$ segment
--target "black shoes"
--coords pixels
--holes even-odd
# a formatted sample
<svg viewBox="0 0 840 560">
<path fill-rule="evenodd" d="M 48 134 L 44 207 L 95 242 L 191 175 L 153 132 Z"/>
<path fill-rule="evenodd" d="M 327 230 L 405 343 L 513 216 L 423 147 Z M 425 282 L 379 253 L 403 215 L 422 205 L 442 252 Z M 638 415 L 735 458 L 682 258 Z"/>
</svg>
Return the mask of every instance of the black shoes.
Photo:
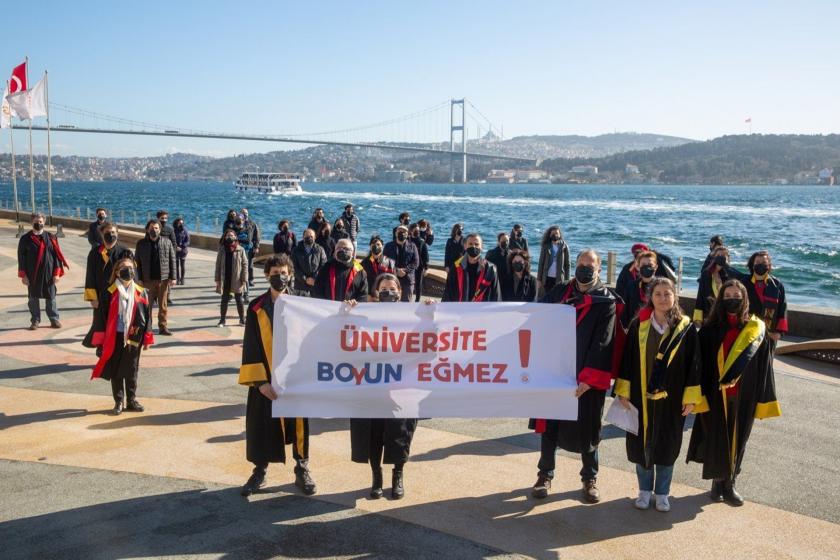
<svg viewBox="0 0 840 560">
<path fill-rule="evenodd" d="M 118 400 L 115 404 L 114 408 L 112 410 L 112 414 L 116 416 L 120 415 L 122 412 L 124 408 L 123 402 Z"/>
<path fill-rule="evenodd" d="M 551 479 L 547 476 L 543 474 L 539 474 L 537 481 L 532 488 L 532 495 L 534 498 L 543 499 L 547 497 L 551 486 Z"/>
<path fill-rule="evenodd" d="M 595 479 L 587 479 L 582 482 L 582 487 L 585 500 L 589 503 L 598 503 L 600 500 L 600 494 L 597 488 Z"/>
<path fill-rule="evenodd" d="M 713 502 L 719 503 L 724 501 L 724 481 L 713 480 L 711 489 L 710 493 L 710 497 Z"/>
<path fill-rule="evenodd" d="M 723 498 L 729 505 L 737 507 L 744 505 L 744 498 L 735 490 L 735 480 L 731 481 L 725 481 L 723 484 Z"/>
<path fill-rule="evenodd" d="M 51 328 L 56 329 L 58 329 L 62 327 L 62 325 L 59 320 L 51 320 L 50 323 Z"/>
<path fill-rule="evenodd" d="M 296 467 L 295 485 L 307 496 L 312 495 L 316 493 L 316 486 L 310 474 L 308 467 Z"/>
<path fill-rule="evenodd" d="M 33 331 L 38 329 L 39 327 L 39 322 L 37 321 L 31 321 L 30 325 L 27 330 Z"/>
<path fill-rule="evenodd" d="M 244 318 L 240 318 L 239 321 L 239 326 L 245 326 L 246 323 Z"/>
<path fill-rule="evenodd" d="M 372 468 L 372 484 L 370 492 L 370 497 L 373 499 L 380 499 L 383 495 L 383 475 L 381 467 Z"/>
<path fill-rule="evenodd" d="M 144 411 L 144 407 L 137 401 L 133 399 L 128 402 L 126 409 L 126 410 L 134 412 L 142 412 Z"/>
<path fill-rule="evenodd" d="M 167 336 L 171 336 L 172 334 L 172 332 L 165 327 L 161 328 L 159 328 L 159 335 Z"/>
<path fill-rule="evenodd" d="M 256 469 L 254 471 L 242 488 L 241 495 L 245 497 L 249 496 L 265 485 L 265 471 Z"/>
<path fill-rule="evenodd" d="M 401 470 L 394 469 L 392 476 L 392 491 L 391 493 L 392 499 L 398 500 L 404 498 L 403 471 Z"/>
</svg>

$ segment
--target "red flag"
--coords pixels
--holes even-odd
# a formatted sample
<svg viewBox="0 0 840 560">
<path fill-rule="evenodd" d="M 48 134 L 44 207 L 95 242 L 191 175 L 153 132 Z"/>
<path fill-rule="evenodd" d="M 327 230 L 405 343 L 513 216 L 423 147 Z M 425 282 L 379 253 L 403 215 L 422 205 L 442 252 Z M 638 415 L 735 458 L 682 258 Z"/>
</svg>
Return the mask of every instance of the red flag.
<svg viewBox="0 0 840 560">
<path fill-rule="evenodd" d="M 26 61 L 17 66 L 13 69 L 9 85 L 10 89 L 8 93 L 12 94 L 26 90 L 28 86 L 26 78 Z"/>
</svg>

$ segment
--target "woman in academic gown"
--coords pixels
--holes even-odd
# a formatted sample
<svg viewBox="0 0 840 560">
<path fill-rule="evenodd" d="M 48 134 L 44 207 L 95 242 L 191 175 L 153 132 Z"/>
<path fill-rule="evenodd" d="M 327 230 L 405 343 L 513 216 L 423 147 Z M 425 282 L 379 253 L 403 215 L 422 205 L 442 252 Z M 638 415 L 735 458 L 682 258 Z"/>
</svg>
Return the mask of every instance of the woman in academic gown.
<svg viewBox="0 0 840 560">
<path fill-rule="evenodd" d="M 735 506 L 743 505 L 743 499 L 735 489 L 736 476 L 740 473 L 746 445 L 755 419 L 764 419 L 782 415 L 775 393 L 771 346 L 764 321 L 750 313 L 747 289 L 737 280 L 732 279 L 725 282 L 719 291 L 709 316 L 699 333 L 702 365 L 701 384 L 704 397 L 696 412 L 700 413 L 694 425 L 689 446 L 687 460 L 703 463 L 703 478 L 713 480 L 711 496 L 714 501 L 726 501 Z"/>
<path fill-rule="evenodd" d="M 370 464 L 372 472 L 371 498 L 377 499 L 383 496 L 383 482 L 382 463 L 393 465 L 391 495 L 393 499 L 402 499 L 404 494 L 403 468 L 409 457 L 411 444 L 417 424 L 417 419 L 390 418 L 386 419 L 358 419 L 354 418 L 350 420 L 351 430 L 351 457 L 353 462 Z M 401 297 L 401 289 L 399 280 L 394 274 L 382 273 L 375 280 L 373 294 L 368 301 L 390 302 L 399 302 Z"/>
<path fill-rule="evenodd" d="M 668 498 L 673 469 L 681 447 L 685 419 L 701 401 L 699 345 L 697 332 L 688 316 L 684 315 L 680 307 L 674 283 L 667 278 L 656 277 L 648 285 L 649 299 L 629 325 L 620 372 L 615 384 L 614 392 L 622 405 L 629 409 L 631 403 L 638 412 L 639 434 L 626 433 L 626 450 L 628 459 L 636 464 L 636 471 L 639 484 L 639 495 L 635 503 L 638 509 L 648 509 L 653 493 L 656 510 L 663 512 L 671 510 Z"/>
</svg>

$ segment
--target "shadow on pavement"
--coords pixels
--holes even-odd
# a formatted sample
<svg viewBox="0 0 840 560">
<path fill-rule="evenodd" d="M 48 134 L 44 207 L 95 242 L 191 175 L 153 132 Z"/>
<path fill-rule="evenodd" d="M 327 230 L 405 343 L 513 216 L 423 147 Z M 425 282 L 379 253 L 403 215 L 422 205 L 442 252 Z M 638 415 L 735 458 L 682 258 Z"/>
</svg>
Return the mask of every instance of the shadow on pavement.
<svg viewBox="0 0 840 560">
<path fill-rule="evenodd" d="M 43 364 L 29 367 L 10 369 L 0 372 L 0 381 L 8 379 L 22 379 L 35 376 L 53 374 L 57 374 L 78 371 L 85 371 L 88 377 L 90 376 L 90 371 L 94 366 L 95 356 L 89 365 L 76 365 L 67 363 L 57 364 Z"/>
<path fill-rule="evenodd" d="M 245 403 L 220 405 L 189 411 L 161 414 L 156 414 L 147 408 L 146 412 L 138 415 L 121 417 L 117 420 L 88 426 L 89 430 L 108 430 L 136 426 L 170 426 L 225 421 L 245 417 Z"/>
<path fill-rule="evenodd" d="M 90 415 L 107 414 L 106 410 L 98 411 L 91 411 L 84 409 L 59 409 L 54 410 L 23 414 L 10 416 L 0 412 L 0 430 L 36 423 L 86 416 Z"/>
</svg>

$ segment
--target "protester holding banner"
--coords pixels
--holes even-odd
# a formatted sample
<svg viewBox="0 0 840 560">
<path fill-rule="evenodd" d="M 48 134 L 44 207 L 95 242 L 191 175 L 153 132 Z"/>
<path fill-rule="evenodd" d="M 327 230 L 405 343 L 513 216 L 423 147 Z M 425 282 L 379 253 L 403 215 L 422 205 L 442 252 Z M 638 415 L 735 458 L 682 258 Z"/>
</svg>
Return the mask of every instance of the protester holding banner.
<svg viewBox="0 0 840 560">
<path fill-rule="evenodd" d="M 361 263 L 355 260 L 355 248 L 349 238 L 338 239 L 332 257 L 320 271 L 312 291 L 312 296 L 317 298 L 335 301 L 367 301 L 368 289 L 367 275 Z"/>
<path fill-rule="evenodd" d="M 383 482 L 382 463 L 393 464 L 391 497 L 400 500 L 404 495 L 403 468 L 409 457 L 410 447 L 417 424 L 417 419 L 394 418 L 384 419 L 366 419 L 352 418 L 350 422 L 351 442 L 351 457 L 353 462 L 370 464 L 372 472 L 371 498 L 377 499 L 383 496 Z M 372 300 L 391 303 L 401 301 L 401 283 L 395 275 L 390 273 L 382 273 L 377 276 L 373 286 Z"/>
<path fill-rule="evenodd" d="M 396 269 L 396 265 L 392 259 L 384 255 L 383 249 L 384 245 L 382 240 L 377 234 L 370 238 L 369 249 L 369 255 L 361 262 L 368 280 L 369 291 L 369 295 L 374 295 L 374 282 L 379 275 L 385 273 L 394 273 Z"/>
<path fill-rule="evenodd" d="M 536 281 L 530 272 L 530 257 L 527 251 L 515 249 L 511 250 L 507 258 L 507 268 L 511 271 L 510 275 L 501 281 L 501 287 L 502 301 L 533 302 L 536 296 Z"/>
<path fill-rule="evenodd" d="M 648 509 L 653 493 L 656 509 L 661 512 L 670 511 L 669 494 L 674 465 L 680 451 L 685 419 L 701 401 L 699 345 L 697 332 L 688 316 L 684 315 L 680 307 L 674 283 L 668 278 L 653 278 L 648 287 L 650 298 L 630 324 L 620 372 L 615 384 L 615 394 L 623 406 L 630 409 L 632 404 L 638 412 L 639 434 L 626 433 L 626 448 L 628 460 L 635 464 L 640 492 L 635 504 L 638 509 Z M 643 279 L 645 271 L 642 264 L 640 268 Z"/>
<path fill-rule="evenodd" d="M 124 409 L 135 412 L 143 412 L 144 408 L 136 399 L 141 351 L 146 349 L 155 342 L 152 332 L 151 303 L 148 292 L 136 282 L 135 263 L 131 258 L 123 258 L 116 263 L 109 279 L 109 287 L 101 292 L 93 330 L 92 343 L 101 349 L 100 357 L 90 377 L 110 380 L 114 402 L 113 415 L 120 415 Z"/>
<path fill-rule="evenodd" d="M 717 502 L 725 501 L 735 506 L 743 505 L 743 499 L 735 489 L 736 477 L 740 473 L 746 445 L 755 419 L 763 419 L 781 416 L 781 410 L 775 394 L 772 350 L 765 323 L 762 319 L 750 314 L 747 290 L 739 280 L 731 279 L 724 283 L 718 293 L 708 317 L 699 334 L 702 365 L 701 383 L 704 400 L 696 410 L 700 414 L 694 424 L 686 460 L 703 463 L 703 479 L 712 479 L 711 499 Z"/>
<path fill-rule="evenodd" d="M 305 495 L 312 495 L 317 491 L 309 469 L 309 424 L 306 418 L 272 418 L 272 401 L 279 397 L 271 386 L 272 368 L 274 305 L 277 298 L 297 294 L 291 287 L 294 276 L 293 266 L 287 255 L 275 255 L 267 258 L 263 271 L 271 286 L 268 291 L 252 300 L 248 308 L 247 319 L 243 341 L 242 362 L 239 372 L 239 384 L 249 386 L 246 413 L 246 459 L 255 465 L 252 474 L 241 490 L 242 496 L 249 496 L 265 484 L 266 469 L 269 463 L 286 463 L 286 444 L 292 444 L 292 455 L 296 462 L 295 471 L 295 484 Z"/>
<path fill-rule="evenodd" d="M 443 302 L 496 302 L 501 300 L 499 280 L 496 268 L 492 263 L 481 257 L 482 249 L 482 238 L 476 232 L 466 236 L 465 247 L 465 255 L 455 260 L 447 275 L 446 283 L 442 299 Z"/>
<path fill-rule="evenodd" d="M 532 490 L 532 495 L 537 498 L 547 497 L 554 476 L 556 447 L 581 455 L 583 466 L 580 472 L 585 500 L 594 504 L 601 499 L 596 484 L 598 469 L 598 447 L 601 437 L 601 423 L 606 392 L 611 387 L 613 360 L 617 299 L 602 283 L 599 276 L 601 262 L 598 254 L 591 248 L 578 253 L 573 280 L 557 283 L 541 302 L 574 305 L 577 315 L 576 340 L 576 358 L 578 411 L 577 420 L 569 421 L 533 419 L 529 425 L 541 435 L 542 439 L 538 478 Z"/>
</svg>

